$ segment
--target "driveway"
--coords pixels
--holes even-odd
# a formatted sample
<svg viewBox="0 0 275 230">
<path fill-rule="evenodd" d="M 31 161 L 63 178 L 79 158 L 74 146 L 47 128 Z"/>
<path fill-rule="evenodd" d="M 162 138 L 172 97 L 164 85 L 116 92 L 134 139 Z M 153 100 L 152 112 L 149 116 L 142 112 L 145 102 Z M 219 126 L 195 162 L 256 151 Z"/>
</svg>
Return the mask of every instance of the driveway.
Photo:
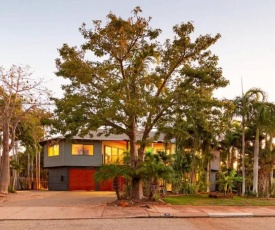
<svg viewBox="0 0 275 230">
<path fill-rule="evenodd" d="M 117 199 L 114 192 L 89 191 L 52 191 L 30 190 L 24 191 L 19 191 L 15 194 L 10 194 L 0 200 L 0 207 L 71 207 L 96 205 L 105 204 L 113 201 Z"/>
</svg>

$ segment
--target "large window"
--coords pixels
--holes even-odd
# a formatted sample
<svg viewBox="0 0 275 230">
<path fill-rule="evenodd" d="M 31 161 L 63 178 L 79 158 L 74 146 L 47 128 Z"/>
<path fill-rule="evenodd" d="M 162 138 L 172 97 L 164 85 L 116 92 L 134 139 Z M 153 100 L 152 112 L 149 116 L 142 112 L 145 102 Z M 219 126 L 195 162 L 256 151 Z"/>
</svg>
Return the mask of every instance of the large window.
<svg viewBox="0 0 275 230">
<path fill-rule="evenodd" d="M 105 146 L 105 164 L 116 163 L 123 164 L 123 159 L 125 150 L 123 149 L 117 148 L 115 147 Z"/>
<path fill-rule="evenodd" d="M 48 148 L 48 156 L 58 156 L 59 154 L 59 144 L 54 144 L 56 145 L 49 145 Z"/>
<path fill-rule="evenodd" d="M 72 155 L 94 155 L 94 150 L 93 145 L 83 144 L 72 144 Z"/>
</svg>

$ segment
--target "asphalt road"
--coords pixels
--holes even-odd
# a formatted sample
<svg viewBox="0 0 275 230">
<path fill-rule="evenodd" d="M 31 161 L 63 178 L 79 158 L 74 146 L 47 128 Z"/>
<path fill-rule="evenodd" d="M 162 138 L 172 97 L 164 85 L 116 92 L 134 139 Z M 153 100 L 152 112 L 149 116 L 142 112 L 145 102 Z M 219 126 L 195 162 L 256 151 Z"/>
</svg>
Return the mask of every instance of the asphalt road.
<svg viewBox="0 0 275 230">
<path fill-rule="evenodd" d="M 0 221 L 0 230 L 20 230 L 24 229 L 33 230 L 59 230 L 63 229 L 70 230 L 123 230 L 125 229 L 130 230 L 176 230 L 232 230 L 236 229 L 241 230 L 275 230 L 275 218 L 184 218 L 176 219 L 172 218 L 154 219 L 147 219 L 100 219 L 78 220 L 68 220 L 26 221 Z"/>
</svg>

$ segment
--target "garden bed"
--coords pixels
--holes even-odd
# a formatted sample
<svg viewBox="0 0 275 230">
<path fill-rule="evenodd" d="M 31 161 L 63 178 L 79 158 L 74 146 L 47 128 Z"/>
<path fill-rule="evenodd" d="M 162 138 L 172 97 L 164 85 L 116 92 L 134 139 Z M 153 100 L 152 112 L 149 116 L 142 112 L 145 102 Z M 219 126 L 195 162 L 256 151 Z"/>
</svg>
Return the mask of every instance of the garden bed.
<svg viewBox="0 0 275 230">
<path fill-rule="evenodd" d="M 209 197 L 212 198 L 233 198 L 234 196 L 235 195 L 231 193 L 229 194 L 225 194 L 221 192 L 211 192 L 210 194 L 209 192 Z"/>
</svg>

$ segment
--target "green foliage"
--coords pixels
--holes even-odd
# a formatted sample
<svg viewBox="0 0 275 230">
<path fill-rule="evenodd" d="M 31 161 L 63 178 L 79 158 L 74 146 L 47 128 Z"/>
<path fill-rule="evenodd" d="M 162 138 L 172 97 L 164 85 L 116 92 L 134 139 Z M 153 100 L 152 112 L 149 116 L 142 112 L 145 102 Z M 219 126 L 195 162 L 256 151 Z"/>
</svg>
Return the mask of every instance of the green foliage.
<svg viewBox="0 0 275 230">
<path fill-rule="evenodd" d="M 229 199 L 227 198 L 221 198 L 215 199 L 211 198 L 210 199 L 208 194 L 195 194 L 197 195 L 193 195 L 171 196 L 167 196 L 163 199 L 164 201 L 173 205 L 184 205 L 205 206 L 274 206 L 275 204 L 275 200 L 273 199 L 254 198 L 241 196 L 232 196 L 234 197 Z"/>
<path fill-rule="evenodd" d="M 218 184 L 221 189 L 225 194 L 230 193 L 232 193 L 234 187 L 236 182 L 240 182 L 242 181 L 242 177 L 236 175 L 236 172 L 233 168 L 229 174 L 227 171 L 221 172 L 219 179 L 217 181 Z"/>
<path fill-rule="evenodd" d="M 198 186 L 196 184 L 192 184 L 185 182 L 183 183 L 182 184 L 180 191 L 181 194 L 196 194 L 198 191 Z"/>
<path fill-rule="evenodd" d="M 119 181 L 119 177 L 123 177 L 128 178 L 129 176 L 129 168 L 126 166 L 124 166 L 116 164 L 106 164 L 102 166 L 101 166 L 97 172 L 95 173 L 94 177 L 96 180 L 97 181 L 101 181 L 112 180 L 113 182 L 113 187 L 116 193 L 118 201 L 119 200 L 120 200 Z"/>
<path fill-rule="evenodd" d="M 245 196 L 250 197 L 258 197 L 257 193 L 254 192 L 250 190 L 246 190 L 245 195 Z"/>
<path fill-rule="evenodd" d="M 270 195 L 272 198 L 275 198 L 275 184 L 272 184 L 271 188 Z"/>
<path fill-rule="evenodd" d="M 143 179 L 148 190 L 148 194 L 149 200 L 153 199 L 153 198 L 155 194 L 158 190 L 158 180 L 161 179 L 168 181 L 171 181 L 173 177 L 174 173 L 173 169 L 168 163 L 168 161 L 169 157 L 163 152 L 159 152 L 155 154 L 149 151 L 146 153 L 144 162 L 141 165 L 136 171 L 136 173 Z"/>
<path fill-rule="evenodd" d="M 56 130 L 67 136 L 79 135 L 83 136 L 89 134 L 90 130 L 95 130 L 102 126 L 106 127 L 105 134 L 128 134 L 130 145 L 131 167 L 135 169 L 142 165 L 149 171 L 149 167 L 138 162 L 144 160 L 144 148 L 149 139 L 149 133 L 156 127 L 163 127 L 169 124 L 174 124 L 175 114 L 182 114 L 182 117 L 191 117 L 192 112 L 197 112 L 197 121 L 204 117 L 199 113 L 205 105 L 213 105 L 209 111 L 218 112 L 216 108 L 218 102 L 211 97 L 214 90 L 220 87 L 224 87 L 229 83 L 222 75 L 222 70 L 218 66 L 218 57 L 210 52 L 210 47 L 220 38 L 219 34 L 212 36 L 208 34 L 199 36 L 193 40 L 194 26 L 191 22 L 177 24 L 173 28 L 173 39 L 167 39 L 162 43 L 157 40 L 162 30 L 151 28 L 150 20 L 140 16 L 142 11 L 139 6 L 132 11 L 133 15 L 126 20 L 111 13 L 107 15 L 107 19 L 105 25 L 99 20 L 94 20 L 91 30 L 84 23 L 79 30 L 86 42 L 80 47 L 71 47 L 65 43 L 59 50 L 60 58 L 56 59 L 57 71 L 56 75 L 70 80 L 69 84 L 63 86 L 64 98 L 53 98 L 56 105 L 55 116 L 52 123 Z M 138 155 L 136 149 L 137 129 L 140 133 L 140 150 Z M 212 127 L 210 123 L 202 126 L 206 128 Z M 152 173 L 161 169 L 151 168 Z M 163 166 L 155 164 L 154 167 L 159 168 Z M 88 59 L 92 55 L 94 59 Z M 206 115 L 208 111 L 201 114 Z M 140 173 L 145 169 L 140 169 Z"/>
<path fill-rule="evenodd" d="M 8 192 L 11 193 L 16 193 L 16 190 L 12 187 L 14 186 L 9 185 L 8 188 Z"/>
<path fill-rule="evenodd" d="M 63 86 L 65 93 L 63 98 L 59 99 L 55 98 L 57 116 L 54 124 L 57 130 L 69 135 L 84 135 L 103 125 L 110 127 L 106 132 L 117 133 L 125 133 L 131 136 L 136 127 L 131 126 L 135 120 L 137 128 L 144 127 L 142 142 L 147 140 L 149 131 L 160 123 L 165 122 L 173 113 L 179 105 L 192 105 L 194 99 L 198 100 L 206 95 L 210 95 L 215 88 L 227 86 L 228 81 L 223 78 L 221 69 L 217 67 L 218 58 L 209 51 L 209 47 L 220 38 L 219 34 L 212 36 L 208 35 L 200 36 L 196 40 L 191 39 L 195 28 L 191 22 L 181 23 L 173 27 L 174 39 L 168 39 L 162 44 L 156 41 L 162 30 L 152 28 L 149 24 L 151 20 L 140 17 L 141 8 L 136 8 L 133 12 L 133 16 L 125 20 L 112 14 L 107 14 L 107 21 L 104 26 L 100 20 L 93 21 L 93 29 L 88 29 L 84 23 L 80 31 L 86 41 L 80 48 L 64 45 L 59 51 L 61 57 L 56 60 L 58 70 L 57 75 L 71 80 L 70 84 Z M 94 55 L 94 60 L 87 60 L 87 52 Z"/>
<path fill-rule="evenodd" d="M 10 159 L 10 168 L 13 169 L 20 171 L 21 171 L 21 165 L 19 164 L 18 163 L 16 160 L 12 159 L 11 161 Z"/>
</svg>

